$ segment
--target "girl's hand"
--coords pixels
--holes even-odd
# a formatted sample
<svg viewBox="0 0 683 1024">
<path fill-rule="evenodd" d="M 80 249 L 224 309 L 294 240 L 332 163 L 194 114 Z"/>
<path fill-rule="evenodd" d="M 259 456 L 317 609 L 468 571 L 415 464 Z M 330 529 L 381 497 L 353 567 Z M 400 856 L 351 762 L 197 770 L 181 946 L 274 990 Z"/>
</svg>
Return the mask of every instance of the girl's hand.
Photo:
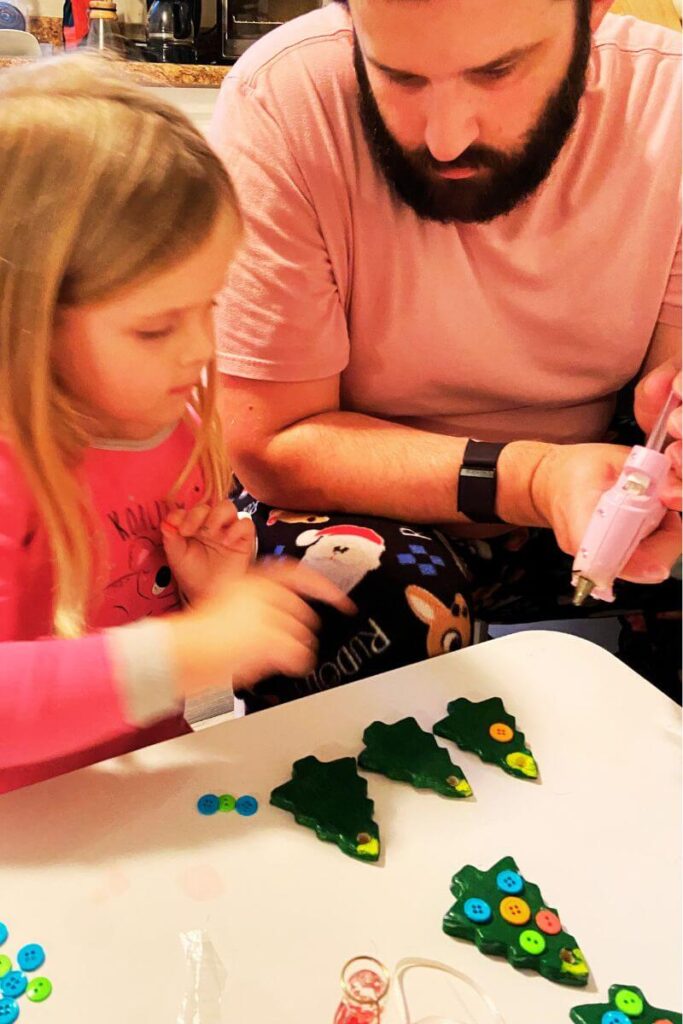
<svg viewBox="0 0 683 1024">
<path fill-rule="evenodd" d="M 192 604 L 206 598 L 227 580 L 244 574 L 253 560 L 255 531 L 253 524 L 249 518 L 240 519 L 232 502 L 225 500 L 214 506 L 199 504 L 189 510 L 173 509 L 161 524 L 164 546 L 169 565 L 183 593 Z"/>
<path fill-rule="evenodd" d="M 283 560 L 277 562 L 265 561 L 250 569 L 240 577 L 224 581 L 208 599 L 168 620 L 172 630 L 172 651 L 177 669 L 181 695 L 187 696 L 204 689 L 223 685 L 231 678 L 236 689 L 246 687 L 271 674 L 280 673 L 290 676 L 303 676 L 315 667 L 319 618 L 310 606 L 309 601 L 324 602 L 349 615 L 358 611 L 352 601 L 329 580 L 300 563 Z"/>
</svg>

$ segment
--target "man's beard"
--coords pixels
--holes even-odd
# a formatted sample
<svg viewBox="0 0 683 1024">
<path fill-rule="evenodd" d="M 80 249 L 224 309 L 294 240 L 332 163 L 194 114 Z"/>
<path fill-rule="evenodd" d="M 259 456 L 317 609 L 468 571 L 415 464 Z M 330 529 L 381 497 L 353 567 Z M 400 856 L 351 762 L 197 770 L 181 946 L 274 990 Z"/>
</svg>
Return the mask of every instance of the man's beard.
<svg viewBox="0 0 683 1024">
<path fill-rule="evenodd" d="M 354 64 L 359 86 L 359 109 L 365 135 L 372 154 L 394 192 L 422 218 L 446 223 L 461 222 L 485 222 L 509 212 L 532 194 L 546 178 L 574 126 L 584 90 L 591 43 L 589 4 L 578 2 L 577 9 L 574 48 L 567 74 L 557 91 L 551 96 L 535 126 L 529 131 L 521 147 L 511 154 L 474 143 L 454 160 L 445 163 L 436 161 L 426 147 L 411 151 L 404 150 L 390 133 L 383 120 L 373 94 L 358 41 L 354 33 Z M 485 173 L 466 179 L 450 180 L 439 177 L 438 172 L 453 168 L 480 168 Z"/>
</svg>

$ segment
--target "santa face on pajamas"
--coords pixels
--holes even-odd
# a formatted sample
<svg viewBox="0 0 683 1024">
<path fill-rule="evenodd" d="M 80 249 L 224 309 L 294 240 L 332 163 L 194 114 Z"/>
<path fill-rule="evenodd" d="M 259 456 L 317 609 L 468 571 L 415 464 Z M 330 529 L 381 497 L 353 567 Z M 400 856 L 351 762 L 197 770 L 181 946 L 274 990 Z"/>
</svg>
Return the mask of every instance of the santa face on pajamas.
<svg viewBox="0 0 683 1024">
<path fill-rule="evenodd" d="M 357 586 L 368 573 L 378 568 L 385 549 L 385 541 L 376 531 L 366 527 L 343 524 L 326 528 L 305 531 L 296 538 L 296 545 L 308 548 L 301 560 L 332 581 L 343 591 L 348 594 Z"/>
</svg>

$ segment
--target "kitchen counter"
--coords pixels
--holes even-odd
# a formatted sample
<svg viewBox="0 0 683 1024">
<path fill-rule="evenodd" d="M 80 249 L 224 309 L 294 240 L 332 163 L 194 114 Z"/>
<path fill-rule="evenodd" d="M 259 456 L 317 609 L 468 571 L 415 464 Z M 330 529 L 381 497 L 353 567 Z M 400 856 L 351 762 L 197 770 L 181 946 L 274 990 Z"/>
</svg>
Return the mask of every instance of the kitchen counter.
<svg viewBox="0 0 683 1024">
<path fill-rule="evenodd" d="M 231 67 L 227 66 L 192 64 L 187 65 L 173 64 L 149 63 L 142 61 L 122 61 L 121 66 L 139 83 L 158 87 L 195 88 L 218 89 Z M 62 50 L 61 18 L 53 17 L 31 17 L 30 30 L 40 43 L 51 47 L 55 55 Z M 0 57 L 0 69 L 31 62 L 26 58 Z"/>
<path fill-rule="evenodd" d="M 122 68 L 141 84 L 156 86 L 167 86 L 183 88 L 219 88 L 226 74 L 231 69 L 227 66 L 158 64 L 135 61 L 121 62 Z M 33 62 L 25 58 L 0 58 L 0 69 Z"/>
</svg>

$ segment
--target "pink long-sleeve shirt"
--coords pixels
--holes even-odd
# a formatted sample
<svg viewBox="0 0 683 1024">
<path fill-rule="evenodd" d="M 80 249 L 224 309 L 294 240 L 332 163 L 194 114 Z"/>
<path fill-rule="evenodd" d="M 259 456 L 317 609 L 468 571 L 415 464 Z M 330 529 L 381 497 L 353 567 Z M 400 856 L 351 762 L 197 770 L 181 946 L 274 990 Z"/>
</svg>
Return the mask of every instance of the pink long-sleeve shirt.
<svg viewBox="0 0 683 1024">
<path fill-rule="evenodd" d="M 183 422 L 146 442 L 99 442 L 87 450 L 80 472 L 91 497 L 96 521 L 104 542 L 100 578 L 88 624 L 88 635 L 78 640 L 52 638 L 53 575 L 47 538 L 32 493 L 8 444 L 0 439 L 0 772 L 0 793 L 188 731 L 174 688 L 164 621 L 149 621 L 180 607 L 179 590 L 166 561 L 159 527 L 166 509 L 165 498 L 188 460 L 194 442 L 190 427 Z M 195 504 L 203 491 L 201 472 L 195 469 L 175 500 L 188 508 Z"/>
</svg>

